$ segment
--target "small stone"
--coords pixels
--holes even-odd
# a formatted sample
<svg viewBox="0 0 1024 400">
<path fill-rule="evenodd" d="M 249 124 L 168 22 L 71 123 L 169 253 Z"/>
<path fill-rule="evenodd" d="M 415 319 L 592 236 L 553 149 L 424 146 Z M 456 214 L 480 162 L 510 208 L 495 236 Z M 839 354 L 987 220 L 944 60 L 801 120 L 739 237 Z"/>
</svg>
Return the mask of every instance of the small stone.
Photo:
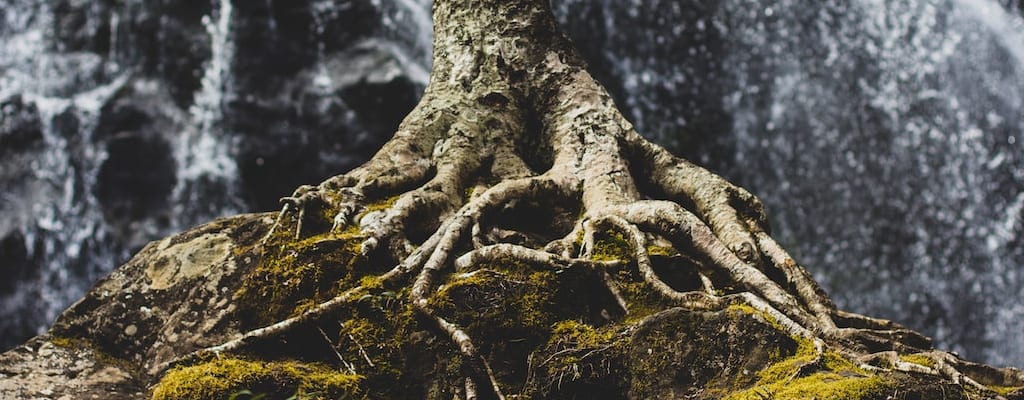
<svg viewBox="0 0 1024 400">
<path fill-rule="evenodd" d="M 124 329 L 124 333 L 129 336 L 133 336 L 137 333 L 138 329 L 136 325 L 132 324 L 133 325 L 129 325 Z"/>
</svg>

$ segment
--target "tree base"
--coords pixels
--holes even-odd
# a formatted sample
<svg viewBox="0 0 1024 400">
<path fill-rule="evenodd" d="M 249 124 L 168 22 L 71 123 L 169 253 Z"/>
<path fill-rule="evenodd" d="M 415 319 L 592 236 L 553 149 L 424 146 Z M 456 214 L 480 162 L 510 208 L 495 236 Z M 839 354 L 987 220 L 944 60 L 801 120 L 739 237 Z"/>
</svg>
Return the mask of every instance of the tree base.
<svg viewBox="0 0 1024 400">
<path fill-rule="evenodd" d="M 362 167 L 286 196 L 277 216 L 244 216 L 218 222 L 147 247 L 68 312 L 53 330 L 55 335 L 82 338 L 119 358 L 143 362 L 147 371 L 136 379 L 155 384 L 155 398 L 195 397 L 208 391 L 169 390 L 184 377 L 216 370 L 223 379 L 197 385 L 242 390 L 268 382 L 305 395 L 321 386 L 328 397 L 472 399 L 606 397 L 802 398 L 809 394 L 837 398 L 884 398 L 953 390 L 968 398 L 998 398 L 1024 384 L 1022 371 L 973 364 L 932 349 L 930 339 L 894 323 L 839 311 L 809 275 L 769 236 L 763 207 L 752 194 L 640 137 L 555 27 L 545 0 L 436 0 L 434 69 L 423 99 L 381 151 Z M 327 364 L 340 373 L 313 378 L 294 371 L 324 371 L 324 367 L 244 360 L 225 362 L 224 357 Z M 265 374 L 223 371 L 222 365 L 242 365 Z"/>
</svg>

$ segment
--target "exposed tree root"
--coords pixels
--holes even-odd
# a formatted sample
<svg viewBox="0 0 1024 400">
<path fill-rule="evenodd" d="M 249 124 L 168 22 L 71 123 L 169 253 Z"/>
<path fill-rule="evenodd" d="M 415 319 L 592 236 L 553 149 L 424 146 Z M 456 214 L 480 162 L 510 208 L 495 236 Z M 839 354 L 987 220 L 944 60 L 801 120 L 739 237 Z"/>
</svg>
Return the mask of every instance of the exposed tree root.
<svg viewBox="0 0 1024 400">
<path fill-rule="evenodd" d="M 779 323 L 790 335 L 814 341 L 819 360 L 826 346 L 856 358 L 870 368 L 888 368 L 899 371 L 937 375 L 982 391 L 990 390 L 973 376 L 983 376 L 986 383 L 1024 383 L 1024 378 L 1019 371 L 992 369 L 965 362 L 946 352 L 932 351 L 928 339 L 895 323 L 839 311 L 809 275 L 765 231 L 754 228 L 746 231 L 759 253 L 753 258 L 744 255 L 742 246 L 730 246 L 699 217 L 672 201 L 636 200 L 623 203 L 607 199 L 593 200 L 604 208 L 583 211 L 570 232 L 536 249 L 517 243 L 484 244 L 483 232 L 511 232 L 515 230 L 483 224 L 491 215 L 516 202 L 535 201 L 550 207 L 590 195 L 595 187 L 553 170 L 541 175 L 502 181 L 490 187 L 478 187 L 466 202 L 429 188 L 438 185 L 437 176 L 418 188 L 395 194 L 399 198 L 386 208 L 354 217 L 352 210 L 365 210 L 367 200 L 352 189 L 346 198 L 358 200 L 330 205 L 348 215 L 334 219 L 349 225 L 333 226 L 333 231 L 356 225 L 363 237 L 374 238 L 378 243 L 399 240 L 401 247 L 389 246 L 389 255 L 403 261 L 378 278 L 388 286 L 409 286 L 412 306 L 425 317 L 436 322 L 438 333 L 448 338 L 465 360 L 467 374 L 463 391 L 467 398 L 504 398 L 503 391 L 486 358 L 479 353 L 472 337 L 463 329 L 435 313 L 428 303 L 444 276 L 455 273 L 470 273 L 480 265 L 515 262 L 553 271 L 584 268 L 602 274 L 606 290 L 628 315 L 627 303 L 607 269 L 628 263 L 634 266 L 647 287 L 673 305 L 693 310 L 720 310 L 736 303 L 750 306 Z M 250 332 L 237 339 L 193 353 L 179 362 L 189 363 L 212 354 L 239 352 L 260 341 L 280 336 L 336 313 L 368 289 L 358 285 L 300 315 Z M 648 245 L 648 237 L 666 238 L 675 248 L 691 251 L 707 270 L 698 272 L 701 290 L 677 291 L 652 268 Z M 627 260 L 592 260 L 597 232 L 621 232 L 631 250 Z M 325 188 L 304 188 L 295 196 L 286 199 L 275 229 L 289 228 L 302 235 L 300 223 L 293 228 L 281 226 L 285 216 L 295 212 L 297 221 L 303 221 L 303 210 L 314 200 L 323 201 Z M 434 232 L 417 247 L 403 234 L 407 223 L 425 214 L 439 221 Z M 899 354 L 922 353 L 932 361 L 932 367 L 901 361 Z M 458 174 L 465 181 L 445 183 L 456 188 L 471 187 L 470 174 Z M 705 272 L 721 273 L 729 278 L 725 285 L 712 282 Z M 763 272 L 767 268 L 776 268 L 786 278 L 778 283 Z M 362 242 L 363 250 L 376 245 L 368 239 Z M 804 373 L 810 373 L 818 362 L 811 362 Z"/>
<path fill-rule="evenodd" d="M 435 70 L 423 101 L 404 121 L 393 139 L 364 166 L 314 186 L 305 186 L 283 199 L 281 213 L 262 243 L 268 246 L 285 228 L 293 239 L 350 229 L 359 232 L 361 252 L 373 263 L 396 262 L 394 268 L 375 278 L 385 286 L 408 288 L 410 306 L 456 349 L 464 361 L 464 387 L 457 390 L 466 398 L 504 398 L 502 384 L 469 333 L 434 310 L 430 302 L 449 277 L 476 272 L 483 265 L 520 263 L 539 270 L 560 271 L 583 269 L 601 277 L 595 291 L 604 291 L 621 310 L 609 319 L 633 313 L 622 288 L 626 278 L 608 272 L 615 268 L 633 268 L 645 288 L 672 305 L 692 310 L 721 310 L 732 305 L 748 305 L 779 324 L 789 335 L 813 341 L 818 355 L 802 374 L 813 372 L 827 347 L 869 367 L 935 375 L 987 392 L 986 384 L 1024 385 L 1024 375 L 1016 370 L 982 367 L 932 349 L 928 338 L 894 323 L 838 310 L 819 285 L 770 237 L 763 207 L 754 195 L 642 138 L 617 110 L 606 91 L 586 72 L 580 59 L 554 27 L 545 1 L 524 0 L 479 4 L 435 0 Z M 240 352 L 256 343 L 299 330 L 340 312 L 369 288 L 356 285 L 294 317 L 248 332 L 236 339 L 198 351 L 177 361 L 186 364 L 213 354 Z M 678 290 L 652 266 L 650 243 L 664 243 L 700 263 L 691 290 Z M 612 260 L 594 258 L 599 235 L 620 234 L 630 252 Z M 902 361 L 900 355 L 921 353 L 933 361 L 929 367 Z M 325 229 L 305 225 L 324 210 L 333 212 Z M 552 212 L 544 221 L 531 220 L 520 209 Z M 480 25 L 480 21 L 500 21 L 502 29 Z"/>
</svg>

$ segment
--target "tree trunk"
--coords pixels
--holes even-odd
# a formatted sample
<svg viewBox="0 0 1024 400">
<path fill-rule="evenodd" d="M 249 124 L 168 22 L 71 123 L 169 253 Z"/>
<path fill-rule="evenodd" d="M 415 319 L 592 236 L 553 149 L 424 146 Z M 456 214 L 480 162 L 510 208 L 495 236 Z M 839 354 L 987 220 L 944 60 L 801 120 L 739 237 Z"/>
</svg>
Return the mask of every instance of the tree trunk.
<svg viewBox="0 0 1024 400">
<path fill-rule="evenodd" d="M 249 267 L 233 299 L 244 334 L 159 364 L 155 376 L 171 369 L 155 388 L 155 398 L 188 398 L 184 377 L 217 363 L 225 355 L 327 362 L 361 377 L 359 393 L 386 397 L 475 398 L 657 398 L 690 396 L 700 398 L 779 398 L 804 396 L 882 398 L 899 391 L 914 392 L 926 376 L 933 388 L 957 385 L 963 397 L 996 397 L 994 386 L 1024 386 L 1021 371 L 972 364 L 931 348 L 930 340 L 895 323 L 839 311 L 805 271 L 770 237 L 762 204 L 749 192 L 648 142 L 633 129 L 557 27 L 546 0 L 434 0 L 434 67 L 422 101 L 405 119 L 392 139 L 365 165 L 289 196 L 271 226 L 255 229 L 260 237 L 234 243 L 233 257 Z"/>
</svg>

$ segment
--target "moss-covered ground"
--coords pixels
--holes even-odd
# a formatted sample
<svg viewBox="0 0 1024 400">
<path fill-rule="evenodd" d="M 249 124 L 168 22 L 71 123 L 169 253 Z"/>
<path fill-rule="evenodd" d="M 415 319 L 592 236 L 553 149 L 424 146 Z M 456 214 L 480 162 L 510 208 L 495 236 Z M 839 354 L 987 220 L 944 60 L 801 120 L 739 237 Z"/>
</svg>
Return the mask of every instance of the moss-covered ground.
<svg viewBox="0 0 1024 400">
<path fill-rule="evenodd" d="M 742 303 L 714 313 L 679 310 L 649 290 L 637 271 L 632 251 L 621 232 L 596 233 L 592 260 L 617 262 L 604 269 L 558 269 L 504 259 L 448 275 L 429 299 L 429 307 L 446 320 L 464 329 L 494 370 L 501 387 L 513 398 L 648 398 L 668 395 L 710 399 L 876 399 L 897 384 L 892 377 L 869 373 L 830 351 L 819 358 L 810 339 L 789 337 L 777 320 Z M 295 316 L 349 289 L 360 287 L 353 300 L 331 315 L 269 343 L 255 344 L 247 353 L 170 370 L 153 389 L 153 399 L 226 399 L 238 394 L 276 398 L 330 398 L 449 399 L 457 396 L 468 368 L 451 341 L 410 305 L 408 287 L 397 287 L 377 277 L 391 265 L 371 265 L 358 246 L 363 239 L 355 228 L 340 232 L 315 231 L 299 239 L 283 228 L 264 241 L 236 248 L 236 259 L 247 260 L 234 298 L 242 327 L 254 328 Z M 652 265 L 672 285 L 686 285 L 698 265 L 670 247 L 651 246 Z M 608 273 L 628 310 L 623 310 L 605 285 L 604 274 Z M 925 365 L 927 358 L 908 355 L 903 360 Z M 394 199 L 385 199 L 371 211 L 385 209 Z"/>
<path fill-rule="evenodd" d="M 359 389 L 360 376 L 340 371 L 325 365 L 304 363 L 293 361 L 272 362 L 254 361 L 236 358 L 221 358 L 192 366 L 175 368 L 168 372 L 153 389 L 152 400 L 215 400 L 238 398 L 240 393 L 251 393 L 265 400 L 286 399 L 355 399 L 364 398 Z"/>
</svg>

